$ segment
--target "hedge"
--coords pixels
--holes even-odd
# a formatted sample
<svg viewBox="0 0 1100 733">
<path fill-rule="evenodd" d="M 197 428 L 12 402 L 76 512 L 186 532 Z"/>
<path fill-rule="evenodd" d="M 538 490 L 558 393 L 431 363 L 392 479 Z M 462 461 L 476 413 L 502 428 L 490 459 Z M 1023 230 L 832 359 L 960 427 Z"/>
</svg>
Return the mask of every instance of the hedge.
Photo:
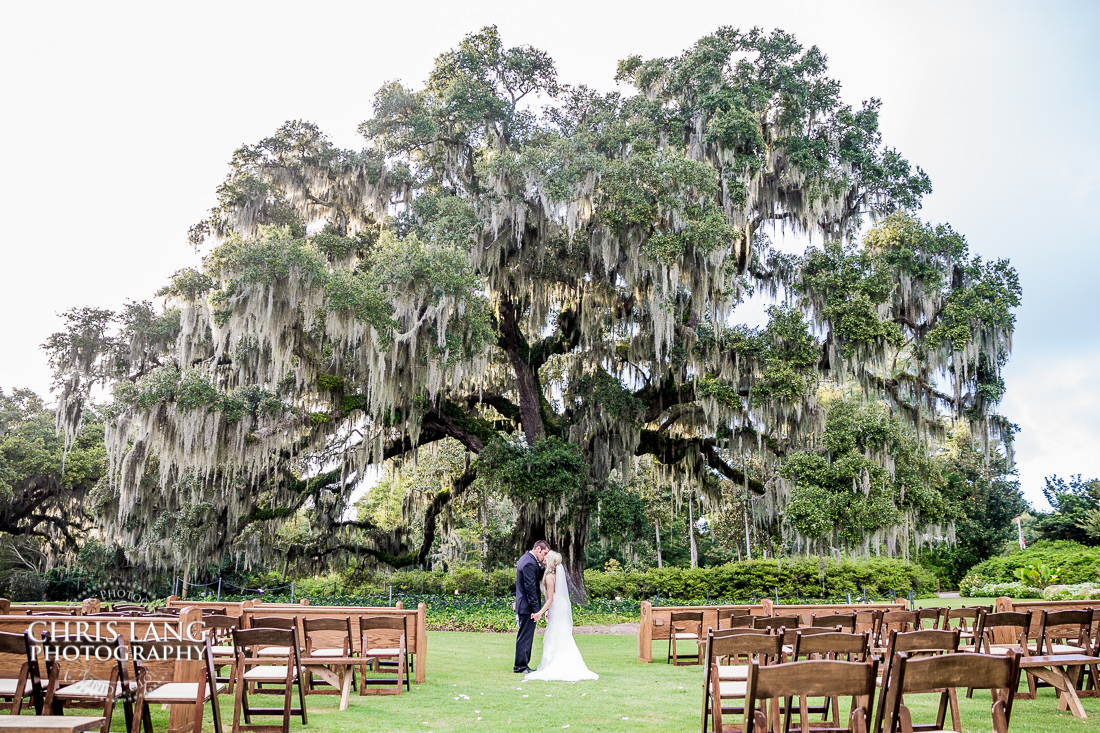
<svg viewBox="0 0 1100 733">
<path fill-rule="evenodd" d="M 921 595 L 934 590 L 935 580 L 931 573 L 920 566 L 896 559 L 877 557 L 866 560 L 837 560 L 811 557 L 807 558 L 734 562 L 717 567 L 693 569 L 670 567 L 640 571 L 585 571 L 585 584 L 591 598 L 640 600 L 663 599 L 690 602 L 724 599 L 750 600 L 778 594 L 784 599 L 844 598 L 847 594 L 879 597 Z M 471 568 L 457 568 L 449 572 L 401 571 L 356 588 L 341 589 L 344 593 L 367 594 L 387 594 L 391 587 L 394 594 L 449 596 L 455 595 L 482 597 L 514 595 L 515 577 L 513 570 L 497 570 L 487 573 Z M 298 596 L 312 595 L 304 582 Z"/>
<path fill-rule="evenodd" d="M 1073 584 L 1100 581 L 1100 547 L 1091 547 L 1068 541 L 1043 541 L 1037 542 L 1025 550 L 1013 552 L 1005 556 L 990 558 L 972 567 L 966 575 L 979 577 L 988 583 L 1011 583 L 1019 580 L 1018 571 L 1029 566 L 1044 564 L 1052 569 L 1059 568 L 1057 581 L 1061 584 Z"/>
</svg>

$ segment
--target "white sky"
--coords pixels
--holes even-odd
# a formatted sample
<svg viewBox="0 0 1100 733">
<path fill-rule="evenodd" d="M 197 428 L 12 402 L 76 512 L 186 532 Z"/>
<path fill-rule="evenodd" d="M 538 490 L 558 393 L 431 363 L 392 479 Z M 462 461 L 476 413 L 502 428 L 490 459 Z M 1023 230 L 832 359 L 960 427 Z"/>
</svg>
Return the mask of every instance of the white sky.
<svg viewBox="0 0 1100 733">
<path fill-rule="evenodd" d="M 420 85 L 436 56 L 485 24 L 497 24 L 507 45 L 530 44 L 547 51 L 557 62 L 561 81 L 611 89 L 617 60 L 636 53 L 645 57 L 675 55 L 720 25 L 780 27 L 823 49 L 849 103 L 880 97 L 884 140 L 930 174 L 935 192 L 924 202 L 923 219 L 951 223 L 985 258 L 1008 257 L 1020 272 L 1024 289 L 1003 411 L 1022 428 L 1017 441 L 1018 469 L 1027 497 L 1040 502 L 1044 475 L 1100 475 L 1100 329 L 1093 318 L 1091 294 L 1100 262 L 1100 239 L 1089 216 L 1097 201 L 1100 2 L 861 2 L 728 0 L 723 2 L 403 2 L 223 2 L 90 2 L 4 3 L 0 28 L 0 139 L 6 140 L 0 183 L 0 284 L 0 387 L 49 390 L 49 373 L 39 345 L 61 325 L 57 313 L 82 304 L 118 308 L 126 298 L 148 299 L 174 270 L 197 262 L 185 234 L 210 206 L 234 148 L 267 136 L 288 118 L 316 121 L 339 146 L 360 147 L 355 126 L 370 115 L 373 92 L 386 80 Z"/>
</svg>

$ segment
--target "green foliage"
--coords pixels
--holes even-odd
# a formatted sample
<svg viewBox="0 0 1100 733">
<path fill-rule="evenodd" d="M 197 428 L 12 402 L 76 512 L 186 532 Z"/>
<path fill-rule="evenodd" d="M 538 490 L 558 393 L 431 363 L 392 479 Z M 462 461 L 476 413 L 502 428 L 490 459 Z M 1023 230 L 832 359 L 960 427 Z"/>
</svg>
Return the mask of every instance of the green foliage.
<svg viewBox="0 0 1100 733">
<path fill-rule="evenodd" d="M 1077 583 L 1095 581 L 1100 577 L 1100 548 L 1081 545 L 1070 541 L 1054 541 L 1042 540 L 1022 551 L 1016 551 L 1001 557 L 992 557 L 973 567 L 969 573 L 983 577 L 994 583 L 1011 582 L 1019 579 L 1021 570 L 1025 570 L 1031 566 L 1045 566 L 1058 568 L 1058 577 L 1062 583 Z"/>
<path fill-rule="evenodd" d="M 866 404 L 854 398 L 832 398 L 826 401 L 827 418 L 822 439 L 823 451 L 793 451 L 781 464 L 780 473 L 794 485 L 783 519 L 800 537 L 812 539 L 835 538 L 846 545 L 857 546 L 867 534 L 896 524 L 902 511 L 911 510 L 928 519 L 934 517 L 941 521 L 953 518 L 956 510 L 944 500 L 942 466 L 921 450 L 914 437 L 903 431 L 896 418 L 883 403 Z M 889 454 L 895 463 L 892 476 L 875 457 Z"/>
<path fill-rule="evenodd" d="M 1049 514 L 1039 514 L 1033 528 L 1045 539 L 1070 541 L 1092 546 L 1100 546 L 1100 479 L 1085 480 L 1079 475 L 1069 477 L 1068 481 L 1055 475 L 1046 478 L 1043 493 L 1053 509 Z"/>
<path fill-rule="evenodd" d="M 903 597 L 911 591 L 921 593 L 934 589 L 934 581 L 926 571 L 903 561 L 879 557 L 860 562 L 827 560 L 823 558 L 806 558 L 786 560 L 756 560 L 730 563 L 712 568 L 666 568 L 635 572 L 600 573 L 590 570 L 585 572 L 585 582 L 590 594 L 598 597 L 647 599 L 655 596 L 688 602 L 725 598 L 745 599 L 772 595 L 777 587 L 781 597 L 792 597 L 798 594 L 807 598 L 827 598 L 867 592 L 876 596 L 889 595 L 892 591 Z"/>
<path fill-rule="evenodd" d="M 478 455 L 478 478 L 488 487 L 518 501 L 555 503 L 572 500 L 581 494 L 587 481 L 585 463 L 578 447 L 555 436 L 539 440 L 533 447 L 524 447 L 500 438 L 491 443 Z"/>
<path fill-rule="evenodd" d="M 987 456 L 970 442 L 968 435 L 958 432 L 950 439 L 945 464 L 947 484 L 944 490 L 945 499 L 961 513 L 956 519 L 956 541 L 954 545 L 929 548 L 920 555 L 920 562 L 933 571 L 946 587 L 955 587 L 971 567 L 984 560 L 1000 553 L 1006 544 L 1015 540 L 1017 530 L 1013 520 L 1029 508 L 1016 479 L 1012 478 L 1008 462 L 1000 455 Z"/>
<path fill-rule="evenodd" d="M 1053 570 L 1045 564 L 1041 563 L 1037 565 L 1030 565 L 1026 568 L 1022 568 L 1018 571 L 1018 575 L 1020 582 L 1030 587 L 1044 589 L 1053 584 L 1058 582 L 1059 576 L 1060 568 L 1054 568 Z"/>
</svg>

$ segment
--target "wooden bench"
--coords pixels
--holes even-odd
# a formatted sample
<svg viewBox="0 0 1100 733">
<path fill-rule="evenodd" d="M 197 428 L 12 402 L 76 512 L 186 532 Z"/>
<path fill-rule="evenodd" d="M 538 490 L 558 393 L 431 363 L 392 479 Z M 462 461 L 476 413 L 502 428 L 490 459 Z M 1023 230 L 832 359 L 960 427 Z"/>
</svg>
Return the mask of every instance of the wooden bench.
<svg viewBox="0 0 1100 733">
<path fill-rule="evenodd" d="M 125 640 L 184 639 L 202 634 L 201 611 L 197 608 L 189 607 L 182 610 L 177 618 L 147 618 L 132 616 L 117 616 L 75 617 L 67 615 L 43 616 L 12 615 L 0 616 L 0 632 L 19 633 L 30 630 L 35 640 L 40 640 L 44 631 L 55 637 L 78 635 L 109 638 L 119 635 Z M 156 683 L 197 681 L 202 666 L 197 662 L 189 664 L 170 662 L 152 662 L 145 664 L 150 670 L 150 679 Z M 70 675 L 86 676 L 90 679 L 102 678 L 109 661 L 89 661 L 67 666 Z M 170 723 L 173 728 L 192 725 L 194 710 L 192 706 L 173 706 L 170 716 Z M 4 663 L 0 662 L 0 677 L 10 677 L 19 670 L 6 669 Z"/>
<path fill-rule="evenodd" d="M 74 611 L 76 615 L 82 615 L 99 612 L 102 606 L 98 599 L 88 599 L 78 604 L 12 603 L 6 599 L 0 599 L 0 615 L 4 616 L 13 615 L 24 615 L 49 613 L 59 615 L 73 615 Z"/>
<path fill-rule="evenodd" d="M 426 606 L 421 602 L 416 609 L 406 609 L 399 607 L 322 606 L 312 605 L 305 602 L 296 604 L 282 603 L 256 603 L 246 611 L 245 618 L 249 614 L 265 617 L 299 617 L 299 638 L 306 638 L 301 623 L 304 618 L 341 617 L 353 616 L 353 635 L 352 644 L 355 652 L 360 653 L 361 642 L 354 617 L 361 616 L 403 616 L 407 618 L 408 630 L 407 646 L 413 656 L 415 669 L 415 681 L 420 684 L 426 681 L 427 636 L 426 625 Z"/>
<path fill-rule="evenodd" d="M 250 611 L 256 603 L 250 600 L 236 602 L 224 601 L 198 601 L 182 600 L 175 596 L 168 596 L 166 603 L 167 608 L 197 607 L 205 613 L 212 610 L 223 611 L 230 616 L 239 616 Z"/>
<path fill-rule="evenodd" d="M 648 601 L 641 602 L 641 614 L 638 636 L 638 660 L 647 663 L 652 662 L 652 643 L 656 640 L 668 640 L 670 627 L 669 621 L 672 611 L 702 611 L 704 615 L 703 627 L 718 628 L 717 618 L 720 611 L 732 609 L 746 610 L 752 615 L 761 616 L 784 615 L 799 615 L 802 625 L 809 626 L 814 613 L 851 613 L 872 610 L 907 610 L 908 604 L 903 599 L 893 603 L 869 604 L 828 604 L 778 605 L 766 598 L 759 604 L 710 605 L 706 606 L 654 606 Z"/>
</svg>

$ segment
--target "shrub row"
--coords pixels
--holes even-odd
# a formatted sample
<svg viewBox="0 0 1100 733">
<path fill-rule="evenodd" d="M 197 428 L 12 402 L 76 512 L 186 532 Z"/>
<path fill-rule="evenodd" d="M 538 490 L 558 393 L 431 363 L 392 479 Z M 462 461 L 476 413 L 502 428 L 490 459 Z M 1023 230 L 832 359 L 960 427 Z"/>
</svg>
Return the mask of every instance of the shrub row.
<svg viewBox="0 0 1100 733">
<path fill-rule="evenodd" d="M 1057 575 L 1060 582 L 1066 584 L 1093 582 L 1100 580 L 1100 547 L 1091 547 L 1068 541 L 1040 541 L 1025 550 L 1017 551 L 1005 556 L 990 558 L 974 566 L 969 570 L 964 583 L 974 577 L 984 584 L 1019 582 L 1019 570 L 1031 566 L 1047 565 L 1053 570 L 1058 569 Z"/>
<path fill-rule="evenodd" d="M 640 571 L 585 571 L 585 584 L 592 599 L 666 600 L 687 603 L 723 599 L 751 600 L 778 595 L 791 602 L 798 598 L 844 598 L 847 594 L 879 597 L 921 595 L 934 590 L 935 581 L 930 572 L 920 566 L 896 559 L 878 557 L 865 560 L 837 560 L 822 558 L 776 559 L 735 562 L 716 567 L 692 569 L 670 567 Z M 455 568 L 449 572 L 403 571 L 343 591 L 354 596 L 389 596 L 390 588 L 395 595 L 444 596 L 508 597 L 514 596 L 515 576 L 513 570 L 497 570 L 486 573 L 472 568 Z M 337 584 L 302 581 L 297 586 L 297 597 L 336 595 Z"/>
</svg>

